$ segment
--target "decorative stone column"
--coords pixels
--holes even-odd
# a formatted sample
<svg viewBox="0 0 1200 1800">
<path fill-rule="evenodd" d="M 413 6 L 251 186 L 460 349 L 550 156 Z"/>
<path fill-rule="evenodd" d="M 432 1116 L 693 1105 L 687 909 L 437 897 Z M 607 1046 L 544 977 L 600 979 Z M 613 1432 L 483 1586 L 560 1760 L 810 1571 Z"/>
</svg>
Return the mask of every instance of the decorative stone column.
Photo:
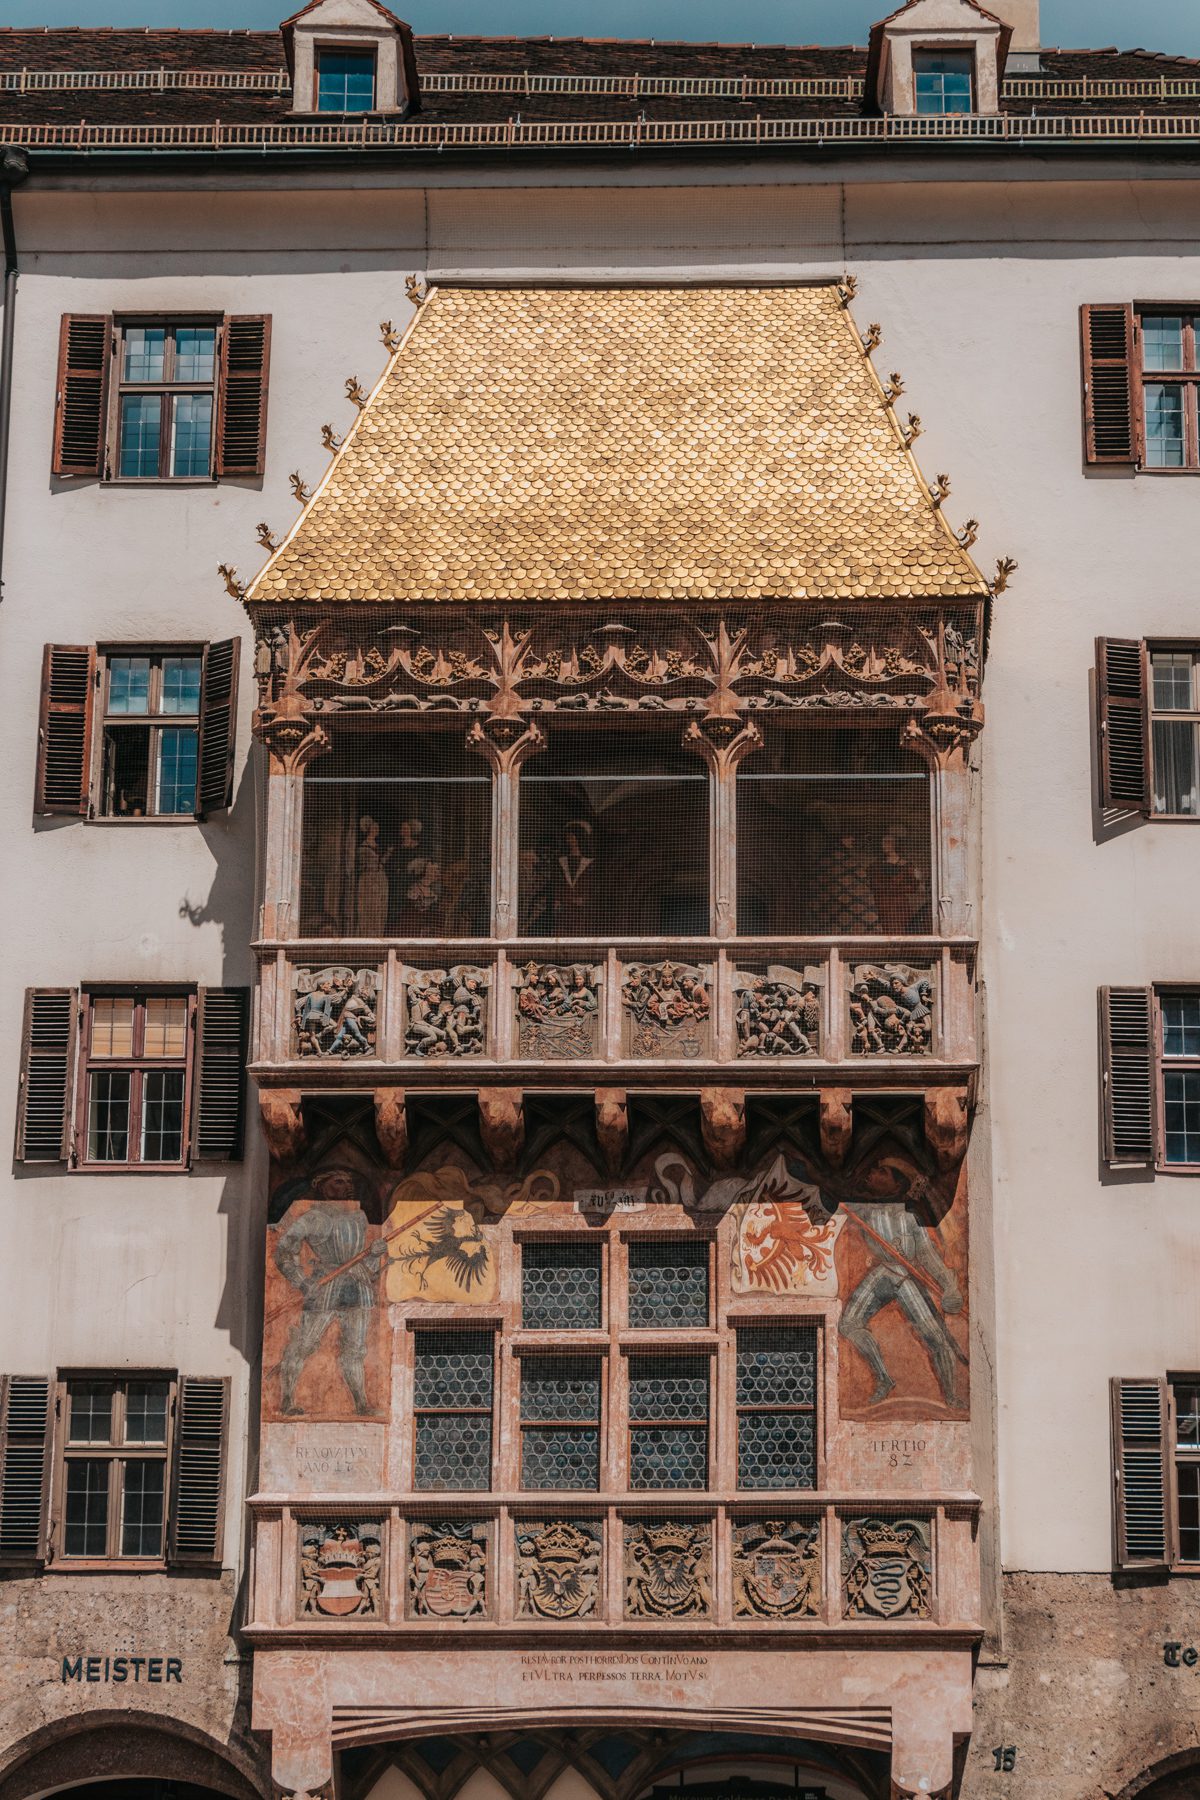
<svg viewBox="0 0 1200 1800">
<path fill-rule="evenodd" d="M 710 899 L 711 925 L 716 938 L 731 938 L 736 930 L 737 872 L 737 812 L 736 779 L 741 760 L 762 746 L 761 733 L 753 722 L 744 722 L 741 714 L 731 708 L 716 707 L 691 723 L 684 734 L 684 746 L 702 756 L 713 778 L 710 793 L 709 822 L 709 866 L 712 871 L 713 889 Z"/>
<path fill-rule="evenodd" d="M 984 726 L 983 703 L 967 695 L 954 692 L 943 682 L 929 694 L 921 716 L 907 721 L 903 739 L 924 759 L 932 774 L 934 865 L 936 904 L 935 930 L 941 936 L 974 936 L 972 885 L 972 793 L 971 746 Z"/>
<path fill-rule="evenodd" d="M 300 895 L 304 773 L 310 761 L 330 748 L 330 739 L 322 726 L 312 720 L 298 695 L 291 694 L 271 706 L 260 708 L 254 718 L 254 732 L 269 752 L 265 834 L 264 879 L 260 932 L 264 938 L 290 939 L 298 934 Z"/>
<path fill-rule="evenodd" d="M 472 726 L 467 744 L 486 758 L 492 770 L 491 923 L 493 936 L 503 941 L 518 935 L 519 903 L 519 772 L 527 757 L 546 748 L 546 739 L 536 724 L 528 723 L 518 714 L 494 714 Z"/>
</svg>

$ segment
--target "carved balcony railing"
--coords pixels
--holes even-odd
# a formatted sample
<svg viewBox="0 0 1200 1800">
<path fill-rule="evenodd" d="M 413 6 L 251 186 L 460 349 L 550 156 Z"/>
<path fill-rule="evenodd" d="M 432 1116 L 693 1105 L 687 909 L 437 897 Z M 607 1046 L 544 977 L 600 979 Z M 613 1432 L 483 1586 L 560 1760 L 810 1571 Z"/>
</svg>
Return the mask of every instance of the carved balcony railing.
<svg viewBox="0 0 1200 1800">
<path fill-rule="evenodd" d="M 320 1070 L 322 1083 L 357 1085 L 384 1069 L 399 1071 L 408 1084 L 443 1081 L 449 1068 L 510 1068 L 552 1075 L 566 1064 L 598 1073 L 736 1069 L 739 1081 L 763 1086 L 836 1067 L 869 1082 L 903 1073 L 927 1083 L 972 1068 L 977 1060 L 974 943 L 925 937 L 899 940 L 686 940 L 614 946 L 541 940 L 410 944 L 312 941 L 262 947 L 255 1055 L 257 1074 L 285 1073 L 292 1083 Z"/>
<path fill-rule="evenodd" d="M 252 1616 L 246 1630 L 252 1642 L 322 1635 L 354 1638 L 400 1633 L 414 1640 L 452 1628 L 479 1638 L 550 1630 L 562 1641 L 592 1642 L 598 1628 L 618 1636 L 643 1636 L 649 1628 L 678 1632 L 759 1632 L 767 1625 L 805 1633 L 976 1633 L 981 1609 L 976 1531 L 980 1504 L 974 1495 L 750 1495 L 681 1501 L 672 1495 L 607 1504 L 597 1495 L 520 1494 L 465 1501 L 426 1494 L 409 1499 L 378 1495 L 296 1501 L 257 1495 L 253 1500 Z"/>
</svg>

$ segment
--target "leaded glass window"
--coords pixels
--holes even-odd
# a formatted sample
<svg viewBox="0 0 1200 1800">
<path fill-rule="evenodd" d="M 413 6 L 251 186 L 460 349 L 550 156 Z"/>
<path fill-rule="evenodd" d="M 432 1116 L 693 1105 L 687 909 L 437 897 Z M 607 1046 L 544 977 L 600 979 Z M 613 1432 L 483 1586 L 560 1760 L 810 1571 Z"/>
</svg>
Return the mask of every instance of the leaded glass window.
<svg viewBox="0 0 1200 1800">
<path fill-rule="evenodd" d="M 635 1489 L 704 1488 L 708 1481 L 709 1360 L 707 1356 L 631 1355 L 629 1361 L 630 1488 Z"/>
<path fill-rule="evenodd" d="M 525 1356 L 521 1360 L 521 1482 L 526 1489 L 596 1489 L 599 1485 L 599 1447 L 602 1363 L 599 1357 Z"/>
<path fill-rule="evenodd" d="M 476 1491 L 489 1489 L 491 1476 L 494 1338 L 492 1332 L 424 1331 L 415 1333 L 414 1356 L 415 1461 L 414 1486 L 419 1489 Z"/>
<path fill-rule="evenodd" d="M 737 1335 L 736 1401 L 738 1416 L 738 1487 L 758 1490 L 812 1488 L 816 1481 L 815 1438 L 817 1333 L 809 1326 L 764 1326 L 742 1328 Z"/>
<path fill-rule="evenodd" d="M 709 1247 L 703 1239 L 678 1238 L 653 1241 L 632 1240 L 628 1254 L 628 1321 L 631 1329 L 703 1327 L 708 1325 Z"/>
<path fill-rule="evenodd" d="M 525 1244 L 522 1249 L 522 1324 L 528 1329 L 596 1329 L 602 1325 L 602 1248 L 601 1243 L 569 1241 Z"/>
</svg>

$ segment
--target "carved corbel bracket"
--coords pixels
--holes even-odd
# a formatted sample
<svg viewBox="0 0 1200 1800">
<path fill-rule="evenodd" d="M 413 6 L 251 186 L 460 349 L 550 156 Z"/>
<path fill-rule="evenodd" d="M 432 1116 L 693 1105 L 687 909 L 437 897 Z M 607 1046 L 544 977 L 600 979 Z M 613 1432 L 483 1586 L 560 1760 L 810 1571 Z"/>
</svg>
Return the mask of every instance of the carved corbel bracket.
<svg viewBox="0 0 1200 1800">
<path fill-rule="evenodd" d="M 971 745 L 983 729 L 985 715 L 982 701 L 952 692 L 943 682 L 927 696 L 921 715 L 908 719 L 904 728 L 904 740 L 925 759 L 932 769 L 944 769 L 956 762 L 964 761 Z"/>
<path fill-rule="evenodd" d="M 299 694 L 283 694 L 277 703 L 257 709 L 253 717 L 253 733 L 267 748 L 271 758 L 271 773 L 300 774 L 310 761 L 330 747 L 330 740 L 324 728 L 310 718 Z"/>
<path fill-rule="evenodd" d="M 715 1167 L 728 1169 L 734 1166 L 744 1148 L 746 1137 L 745 1090 L 725 1087 L 702 1087 L 700 1091 L 701 1135 L 706 1149 Z"/>
<path fill-rule="evenodd" d="M 616 1178 L 624 1166 L 628 1151 L 629 1123 L 626 1090 L 617 1088 L 603 1088 L 595 1090 L 596 1133 L 605 1169 L 610 1178 Z"/>
<path fill-rule="evenodd" d="M 405 1090 L 397 1088 L 374 1089 L 373 1096 L 375 1129 L 380 1148 L 389 1169 L 402 1170 L 406 1159 L 409 1140 Z"/>
<path fill-rule="evenodd" d="M 298 1089 L 268 1089 L 259 1090 L 260 1116 L 270 1155 L 274 1161 L 286 1164 L 294 1163 L 308 1146 L 302 1108 L 302 1095 Z"/>
<path fill-rule="evenodd" d="M 510 1172 L 516 1165 L 523 1147 L 525 1134 L 523 1090 L 513 1087 L 486 1087 L 478 1089 L 478 1101 L 482 1141 L 494 1171 L 498 1173 Z"/>
<path fill-rule="evenodd" d="M 853 1091 L 846 1088 L 821 1088 L 819 1095 L 819 1133 L 822 1153 L 831 1168 L 841 1168 L 850 1145 L 853 1126 Z"/>
<path fill-rule="evenodd" d="M 527 724 L 522 718 L 497 717 L 475 722 L 467 736 L 468 747 L 483 754 L 496 774 L 515 774 L 527 757 L 546 748 L 545 736 L 536 724 Z"/>
<path fill-rule="evenodd" d="M 926 1138 L 941 1172 L 951 1171 L 961 1164 L 967 1148 L 969 1116 L 969 1090 L 965 1087 L 941 1087 L 926 1090 L 924 1097 L 924 1118 Z"/>
<path fill-rule="evenodd" d="M 761 732 L 753 722 L 742 724 L 739 715 L 731 719 L 724 716 L 709 716 L 690 722 L 683 735 L 684 747 L 701 755 L 714 774 L 719 777 L 735 771 L 745 757 L 762 746 Z"/>
</svg>

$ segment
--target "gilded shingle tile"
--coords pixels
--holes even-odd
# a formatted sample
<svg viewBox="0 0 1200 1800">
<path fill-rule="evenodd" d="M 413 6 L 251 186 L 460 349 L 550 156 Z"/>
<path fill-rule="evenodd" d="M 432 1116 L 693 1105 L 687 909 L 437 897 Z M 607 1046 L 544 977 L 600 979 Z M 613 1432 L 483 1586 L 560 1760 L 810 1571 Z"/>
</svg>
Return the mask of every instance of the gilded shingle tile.
<svg viewBox="0 0 1200 1800">
<path fill-rule="evenodd" d="M 248 589 L 251 602 L 437 602 L 515 600 L 916 597 L 982 595 L 984 581 L 929 499 L 833 287 L 443 288 L 432 293 L 296 526 Z"/>
</svg>

